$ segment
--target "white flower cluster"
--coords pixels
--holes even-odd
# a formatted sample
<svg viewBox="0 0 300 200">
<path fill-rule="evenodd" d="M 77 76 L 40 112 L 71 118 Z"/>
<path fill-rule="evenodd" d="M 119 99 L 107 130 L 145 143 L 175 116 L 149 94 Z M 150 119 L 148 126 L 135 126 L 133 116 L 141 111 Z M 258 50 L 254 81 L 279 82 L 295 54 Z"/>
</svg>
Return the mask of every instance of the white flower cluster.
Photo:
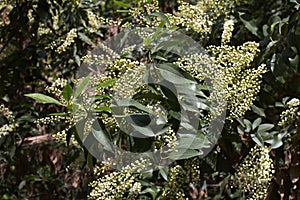
<svg viewBox="0 0 300 200">
<path fill-rule="evenodd" d="M 59 24 L 58 26 L 59 22 L 59 16 L 54 14 L 53 12 L 52 14 L 52 26 L 54 30 L 59 30 Z"/>
<path fill-rule="evenodd" d="M 199 80 L 203 80 L 208 77 L 212 75 L 214 70 L 216 70 L 213 68 L 216 68 L 214 63 L 210 56 L 205 54 L 194 54 L 192 55 L 188 55 L 182 58 L 179 58 L 174 64 L 178 65 L 180 68 L 187 72 L 191 75 L 196 79 Z"/>
<path fill-rule="evenodd" d="M 141 191 L 141 188 L 142 186 L 140 182 L 135 182 L 131 190 L 132 193 L 137 194 Z"/>
<path fill-rule="evenodd" d="M 278 125 L 283 127 L 288 125 L 293 124 L 300 118 L 300 100 L 296 98 L 292 98 L 287 104 L 288 109 L 284 111 L 280 114 L 280 123 L 279 121 Z"/>
<path fill-rule="evenodd" d="M 260 90 L 260 85 L 262 81 L 262 76 L 267 70 L 265 66 L 266 65 L 263 65 L 258 67 L 258 69 L 249 69 L 242 71 L 238 78 L 234 81 L 234 83 L 229 89 L 227 93 L 227 96 L 228 108 L 230 112 L 230 117 L 229 115 L 228 119 L 238 118 L 238 117 L 243 115 L 249 109 L 253 103 L 251 103 L 255 100 L 256 96 Z"/>
<path fill-rule="evenodd" d="M 156 27 L 159 22 L 158 18 L 154 18 L 154 19 L 155 20 L 151 21 L 145 17 L 145 13 L 147 15 L 155 12 L 159 12 L 159 9 L 158 4 L 159 4 L 158 0 L 154 0 L 150 3 L 146 0 L 140 0 L 142 1 L 138 1 L 138 3 L 137 7 L 134 7 L 130 8 L 129 12 L 130 14 L 135 20 L 137 24 L 146 26 L 147 27 Z M 130 24 L 126 24 L 122 26 L 125 27 L 126 27 Z"/>
<path fill-rule="evenodd" d="M 167 153 L 175 151 L 179 151 L 175 149 L 178 145 L 178 143 L 176 133 L 170 126 L 165 133 L 161 135 L 155 137 L 155 151 L 159 151 L 162 153 Z"/>
<path fill-rule="evenodd" d="M 17 124 L 15 122 L 15 117 L 14 117 L 12 112 L 2 104 L 0 106 L 0 114 L 6 119 L 8 123 L 7 124 L 3 124 L 0 128 L 0 139 L 3 136 L 8 135 L 10 133 L 14 131 L 17 126 Z"/>
<path fill-rule="evenodd" d="M 131 164 L 124 167 L 119 171 L 116 171 L 106 175 L 90 183 L 90 185 L 93 189 L 91 193 L 89 194 L 88 199 L 106 200 L 121 199 L 127 199 L 126 194 L 128 192 L 130 197 L 135 196 L 140 192 L 141 186 L 137 181 L 139 174 L 138 174 L 141 170 L 146 168 L 152 164 L 149 161 L 144 159 L 140 159 Z"/>
<path fill-rule="evenodd" d="M 57 115 L 55 116 L 49 116 L 35 120 L 35 124 L 40 125 L 48 125 L 52 123 L 58 123 L 56 122 L 62 121 L 69 124 L 72 124 L 73 121 L 72 118 L 66 115 L 65 116 L 61 115 Z"/>
<path fill-rule="evenodd" d="M 261 200 L 265 199 L 267 193 L 267 189 L 271 180 L 273 173 L 273 162 L 269 155 L 270 148 L 265 146 L 260 146 L 256 145 L 250 152 L 246 157 L 243 162 L 239 165 L 235 174 L 233 182 L 235 186 L 240 187 L 244 192 L 248 192 L 250 195 L 249 200 Z"/>
<path fill-rule="evenodd" d="M 192 54 L 194 55 L 189 55 L 178 60 L 175 64 L 185 71 L 192 75 L 195 79 L 201 81 L 205 85 L 211 88 L 211 93 L 209 97 L 210 102 L 212 103 L 210 112 L 208 117 L 211 119 L 212 118 L 219 115 L 224 109 L 226 105 L 225 99 L 227 86 L 224 77 L 225 75 L 223 69 L 209 56 L 205 54 Z"/>
<path fill-rule="evenodd" d="M 48 92 L 54 95 L 60 96 L 62 91 L 60 90 L 63 89 L 67 84 L 67 80 L 62 78 L 57 78 L 52 84 L 50 87 L 48 86 L 44 89 Z"/>
<path fill-rule="evenodd" d="M 44 89 L 51 94 L 52 94 L 59 98 L 59 100 L 62 104 L 66 104 L 67 103 L 65 99 L 63 98 L 62 93 L 63 88 L 67 85 L 68 81 L 65 79 L 61 78 L 57 78 L 52 84 L 51 86 L 48 86 Z"/>
<path fill-rule="evenodd" d="M 52 138 L 56 140 L 58 142 L 60 142 L 65 143 L 66 141 L 67 135 L 66 130 L 63 130 L 54 134 L 52 134 Z"/>
<path fill-rule="evenodd" d="M 224 0 L 219 0 L 215 1 L 209 0 L 198 1 L 197 5 L 192 5 L 181 0 L 177 3 L 179 3 L 178 11 L 173 14 L 167 14 L 167 15 L 172 25 L 180 26 L 193 29 L 195 32 L 199 33 L 201 38 L 205 38 L 211 31 L 212 25 L 213 25 L 213 21 L 217 19 L 220 14 L 227 14 L 227 5 L 231 2 Z"/>
<path fill-rule="evenodd" d="M 74 28 L 72 29 L 68 32 L 67 36 L 62 44 L 58 47 L 57 48 L 55 51 L 58 53 L 62 53 L 66 51 L 67 47 L 68 47 L 76 40 L 74 40 L 77 36 L 77 30 L 78 29 Z"/>
<path fill-rule="evenodd" d="M 58 142 L 65 143 L 66 145 L 67 141 L 67 131 L 72 127 L 69 127 L 61 131 L 54 134 L 52 134 L 52 138 L 56 140 Z M 75 140 L 75 136 L 72 134 L 70 139 L 69 144 L 79 148 L 80 146 L 76 139 Z"/>
<path fill-rule="evenodd" d="M 29 22 L 28 22 L 30 25 L 33 24 L 34 20 L 34 18 L 32 14 L 33 14 L 33 10 L 31 9 L 29 10 L 28 11 L 27 16 L 29 20 Z"/>
<path fill-rule="evenodd" d="M 38 31 L 37 32 L 39 37 L 44 36 L 42 35 L 46 35 L 52 32 L 51 29 L 50 30 L 47 26 L 46 28 L 41 22 L 38 28 Z"/>
<path fill-rule="evenodd" d="M 88 30 L 92 33 L 97 32 L 101 26 L 103 26 L 106 22 L 106 20 L 102 17 L 100 17 L 96 15 L 92 12 L 91 11 L 87 11 L 88 21 L 91 27 L 90 26 Z"/>
<path fill-rule="evenodd" d="M 160 104 L 161 102 L 159 101 L 151 104 L 147 104 L 147 106 L 146 107 L 151 110 L 152 114 L 154 114 L 157 118 L 161 116 L 165 117 L 164 118 L 164 121 L 167 121 L 167 112 Z"/>
<path fill-rule="evenodd" d="M 39 37 L 43 36 L 44 35 L 51 34 L 52 32 L 52 31 L 49 27 L 48 28 L 46 23 L 39 23 L 39 25 L 37 33 Z M 55 14 L 56 13 L 52 10 L 49 11 L 52 16 L 52 27 L 55 31 L 59 30 L 59 16 Z M 51 47 L 49 48 L 54 49 L 56 47 L 56 43 L 55 41 L 51 41 L 53 42 L 47 47 Z M 34 20 L 34 18 L 31 18 L 31 20 Z"/>
<path fill-rule="evenodd" d="M 135 50 L 136 46 L 136 44 L 133 44 L 133 45 L 123 48 L 120 54 L 123 55 L 127 55 Z"/>
<path fill-rule="evenodd" d="M 83 135 L 86 136 L 91 132 L 93 123 L 94 123 L 96 119 L 92 118 L 92 119 L 87 120 L 84 126 Z"/>
<path fill-rule="evenodd" d="M 4 124 L 4 125 L 0 127 L 0 137 L 7 135 L 12 132 L 14 131 L 15 127 L 15 125 L 13 124 Z"/>
<path fill-rule="evenodd" d="M 98 43 L 98 47 L 105 53 L 110 56 L 112 60 L 120 58 L 120 56 L 117 52 L 110 48 L 105 44 L 104 43 L 100 43 L 99 45 Z"/>
<path fill-rule="evenodd" d="M 114 61 L 120 59 L 120 55 L 103 43 L 99 43 L 97 46 L 98 48 L 92 52 L 93 53 L 82 57 L 81 59 L 83 63 L 88 65 L 89 66 L 94 69 L 102 70 L 106 68 L 106 67 L 114 64 Z M 103 73 L 103 71 L 98 71 L 101 73 Z"/>
<path fill-rule="evenodd" d="M 226 87 L 226 94 L 227 106 L 230 112 L 228 119 L 233 120 L 231 119 L 236 118 L 244 114 L 250 107 L 260 89 L 260 85 L 262 81 L 262 75 L 267 71 L 265 65 L 261 65 L 256 69 L 248 69 L 251 63 L 254 59 L 256 55 L 259 51 L 258 46 L 260 44 L 253 42 L 247 42 L 242 45 L 237 47 L 227 45 L 215 46 L 211 46 L 206 49 L 212 54 L 212 59 L 219 65 L 219 69 L 224 70 L 223 83 Z"/>
<path fill-rule="evenodd" d="M 197 158 L 193 158 L 185 160 L 184 161 L 184 168 L 186 176 L 189 178 L 191 184 L 193 184 L 195 186 L 200 184 L 200 175 L 201 171 L 200 170 L 200 166 L 201 166 L 199 158 L 195 157 Z"/>
<path fill-rule="evenodd" d="M 233 20 L 229 19 L 227 20 L 226 20 L 223 27 L 224 27 L 224 28 L 221 38 L 221 43 L 224 44 L 228 43 L 230 40 L 232 36 L 232 32 L 234 28 L 234 24 Z"/>
<path fill-rule="evenodd" d="M 137 89 L 138 89 L 144 85 L 143 78 L 146 68 L 144 64 L 137 62 L 132 62 L 132 64 L 134 68 L 127 68 L 127 69 L 122 66 L 121 65 L 120 71 L 124 71 L 126 69 L 125 73 L 118 80 L 114 85 L 113 89 L 114 93 L 114 98 L 118 99 L 131 98 L 135 94 Z M 128 61 L 126 64 L 129 65 Z"/>
<path fill-rule="evenodd" d="M 168 17 L 172 25 L 181 26 L 192 29 L 203 37 L 204 37 L 209 33 L 210 33 L 213 22 L 212 20 L 205 10 L 201 7 L 196 5 L 191 5 L 183 1 L 179 1 L 180 6 L 178 7 L 178 11 L 173 14 L 167 14 Z"/>
<path fill-rule="evenodd" d="M 86 64 L 91 66 L 96 65 L 103 66 L 108 65 L 113 63 L 112 59 L 109 55 L 105 54 L 107 55 L 98 55 L 92 54 L 94 55 L 86 55 L 81 58 L 82 62 Z"/>
<path fill-rule="evenodd" d="M 162 198 L 164 200 L 174 199 L 179 200 L 185 200 L 189 199 L 185 196 L 184 191 L 182 186 L 185 184 L 184 176 L 185 176 L 183 168 L 179 165 L 177 165 L 172 169 L 170 171 L 168 177 L 168 181 L 164 188 L 163 187 Z"/>
<path fill-rule="evenodd" d="M 225 77 L 228 83 L 232 83 L 232 81 L 240 72 L 242 70 L 250 66 L 251 61 L 252 62 L 259 51 L 258 46 L 259 48 L 259 44 L 255 42 L 245 42 L 243 45 L 235 47 L 235 46 L 224 45 L 218 46 L 209 46 L 206 50 L 210 53 L 212 54 L 212 59 L 226 72 Z"/>
<path fill-rule="evenodd" d="M 9 3 L 11 2 L 0 1 L 1 18 L 0 23 L 0 27 L 7 25 L 11 24 L 10 23 L 9 14 L 13 9 L 13 6 L 10 4 Z"/>
<path fill-rule="evenodd" d="M 12 112 L 2 104 L 0 106 L 0 112 L 9 122 L 13 122 L 14 120 L 14 116 Z"/>
<path fill-rule="evenodd" d="M 63 115 L 49 116 L 35 120 L 35 122 L 33 122 L 39 126 L 53 124 L 57 123 L 61 121 L 62 121 L 67 124 L 67 127 L 63 130 L 56 133 L 52 134 L 52 138 L 54 138 L 57 142 L 61 142 L 66 143 L 67 133 L 68 130 L 74 125 L 74 121 L 72 117 L 70 117 L 70 114 Z M 70 144 L 79 147 L 79 145 L 74 136 L 73 134 L 70 139 Z"/>
</svg>

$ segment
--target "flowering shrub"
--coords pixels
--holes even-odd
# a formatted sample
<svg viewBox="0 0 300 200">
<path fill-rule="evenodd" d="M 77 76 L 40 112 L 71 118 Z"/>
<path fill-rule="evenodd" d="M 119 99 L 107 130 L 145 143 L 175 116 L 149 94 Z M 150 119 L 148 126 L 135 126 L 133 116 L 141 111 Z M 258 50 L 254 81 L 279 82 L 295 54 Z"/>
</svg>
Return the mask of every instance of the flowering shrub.
<svg viewBox="0 0 300 200">
<path fill-rule="evenodd" d="M 5 61 L 3 66 L 9 66 L 8 73 L 16 67 L 11 60 L 17 51 L 28 52 L 33 45 L 36 50 L 26 67 L 31 75 L 30 65 L 36 65 L 49 86 L 28 92 L 25 96 L 55 108 L 50 115 L 33 120 L 40 130 L 54 125 L 51 136 L 59 144 L 64 144 L 85 157 L 86 163 L 93 174 L 84 198 L 91 199 L 186 199 L 219 198 L 270 199 L 278 197 L 277 190 L 284 168 L 283 160 L 274 156 L 284 151 L 296 157 L 299 129 L 299 91 L 295 90 L 295 94 L 284 91 L 278 83 L 288 87 L 289 76 L 298 81 L 299 45 L 293 46 L 291 40 L 299 38 L 299 14 L 287 12 L 299 9 L 298 2 L 290 2 L 279 20 L 274 14 L 269 22 L 262 22 L 264 12 L 254 14 L 252 20 L 246 10 L 256 6 L 248 1 L 208 0 L 196 2 L 177 1 L 168 12 L 164 12 L 165 2 L 140 0 L 131 2 L 111 1 L 51 1 L 38 0 L 19 2 L 1 3 L 3 21 L 0 26 L 11 34 L 0 40 L 1 55 L 0 59 Z M 5 147 L 11 132 L 16 132 L 22 123 L 18 124 L 7 109 L 0 107 L 7 120 L 0 128 L 1 145 Z M 26 29 L 18 30 L 26 35 L 27 40 L 16 37 L 11 33 L 17 10 L 25 9 Z M 224 127 L 207 130 L 216 118 Z M 297 187 L 299 175 L 290 172 L 292 184 Z M 131 160 L 125 152 L 146 156 Z M 109 7 L 121 9 L 112 14 L 104 10 Z M 287 45 L 289 50 L 280 54 L 280 45 Z M 196 45 L 186 45 L 187 38 L 192 38 Z M 9 86 L 10 75 L 1 82 Z M 281 63 L 286 64 L 286 71 L 280 72 Z M 186 36 L 176 40 L 177 31 Z M 18 183 L 21 191 L 27 181 Z M 0 90 L 13 96 L 6 87 Z M 293 171 L 296 165 L 290 163 L 288 167 Z M 137 37 L 131 41 L 132 29 Z M 74 71 L 79 68 L 79 76 L 75 77 Z M 108 34 L 115 36 L 109 40 Z M 148 150 L 158 157 L 148 154 Z M 15 140 L 11 146 L 18 145 Z M 258 29 L 258 23 L 264 24 Z M 13 41 L 21 42 L 20 46 Z M 42 56 L 35 59 L 36 54 Z M 294 196 L 295 191 L 289 191 Z M 113 45 L 120 47 L 116 50 Z M 278 56 L 289 55 L 284 58 Z"/>
</svg>

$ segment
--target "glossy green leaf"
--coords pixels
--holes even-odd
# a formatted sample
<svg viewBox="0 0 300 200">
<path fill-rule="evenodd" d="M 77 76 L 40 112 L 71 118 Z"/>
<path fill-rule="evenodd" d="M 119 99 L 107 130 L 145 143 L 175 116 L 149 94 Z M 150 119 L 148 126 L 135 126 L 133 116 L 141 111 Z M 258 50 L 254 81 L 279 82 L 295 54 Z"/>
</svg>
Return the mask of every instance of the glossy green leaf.
<svg viewBox="0 0 300 200">
<path fill-rule="evenodd" d="M 95 112 L 106 112 L 110 113 L 111 112 L 111 108 L 108 106 L 102 106 L 95 108 Z"/>
<path fill-rule="evenodd" d="M 90 75 L 86 77 L 82 80 L 81 81 L 81 82 L 77 88 L 76 86 L 76 90 L 74 95 L 74 99 L 75 99 L 79 96 L 80 96 L 83 91 L 88 85 L 91 77 L 90 76 Z"/>
<path fill-rule="evenodd" d="M 72 96 L 73 90 L 72 92 L 72 88 L 70 84 L 67 84 L 63 89 L 62 93 L 63 97 L 66 101 L 69 101 Z"/>
<path fill-rule="evenodd" d="M 258 118 L 253 122 L 252 127 L 253 131 L 255 129 L 261 124 L 262 120 L 261 118 Z"/>
<path fill-rule="evenodd" d="M 250 135 L 253 141 L 259 145 L 260 146 L 264 146 L 264 141 L 260 134 L 256 132 L 257 133 L 251 134 Z"/>
<path fill-rule="evenodd" d="M 274 125 L 272 124 L 263 124 L 259 125 L 257 132 L 264 132 L 268 131 L 274 127 Z"/>
<path fill-rule="evenodd" d="M 243 119 L 243 123 L 244 123 L 246 130 L 245 128 L 245 132 L 250 132 L 252 129 L 252 123 L 247 119 Z"/>
<path fill-rule="evenodd" d="M 163 178 L 164 180 L 168 181 L 169 167 L 170 166 L 160 166 L 159 169 L 159 173 Z"/>
<path fill-rule="evenodd" d="M 168 157 L 171 159 L 175 160 L 179 160 L 191 158 L 202 155 L 203 153 L 202 151 L 198 151 L 198 150 L 182 148 L 182 149 L 177 148 L 176 151 L 175 153 L 175 151 L 170 153 Z"/>
<path fill-rule="evenodd" d="M 124 99 L 122 100 L 118 100 L 114 102 L 113 103 L 111 106 L 112 111 L 117 111 L 118 108 L 129 107 L 134 107 L 142 111 L 144 111 L 148 113 L 152 113 L 152 111 L 142 104 L 132 99 L 128 100 L 129 99 Z"/>
<path fill-rule="evenodd" d="M 200 150 L 204 148 L 208 148 L 210 147 L 210 143 L 207 138 L 203 135 L 202 134 L 200 135 L 186 134 L 182 134 L 179 139 L 178 142 L 177 148 L 195 149 Z"/>
<path fill-rule="evenodd" d="M 102 83 L 101 83 L 96 87 L 100 88 L 106 88 L 114 84 L 117 80 L 118 79 L 111 79 L 106 81 Z"/>
<path fill-rule="evenodd" d="M 242 17 L 246 14 L 244 13 L 239 12 L 239 15 L 240 19 L 244 24 L 244 25 L 253 35 L 258 36 L 257 32 L 258 30 L 258 26 L 257 28 L 256 21 L 253 19 L 252 19 L 249 21 L 246 20 Z"/>
<path fill-rule="evenodd" d="M 190 83 L 191 84 L 195 83 L 194 81 L 184 78 L 186 77 L 180 76 L 167 70 L 160 68 L 159 70 L 162 77 L 163 78 L 168 81 L 173 83 L 182 84 Z"/>
<path fill-rule="evenodd" d="M 111 143 L 112 143 L 108 137 L 104 132 L 103 130 L 97 130 L 93 128 L 92 127 L 92 132 L 93 136 L 97 139 L 98 142 L 103 145 L 103 148 L 107 150 L 112 152 L 112 150 Z"/>
<path fill-rule="evenodd" d="M 265 139 L 265 142 L 271 145 L 272 149 L 274 149 L 278 148 L 283 145 L 283 141 L 281 140 L 289 133 L 285 132 L 281 132 L 279 133 L 276 131 L 274 131 L 270 133 L 271 137 L 269 139 Z"/>
<path fill-rule="evenodd" d="M 78 35 L 81 40 L 86 43 L 90 45 L 94 45 L 94 44 L 90 38 L 88 36 L 81 32 L 78 32 Z"/>
<path fill-rule="evenodd" d="M 46 104 L 51 104 L 62 105 L 59 101 L 49 96 L 43 94 L 37 93 L 33 93 L 29 94 L 25 94 L 25 96 L 29 97 L 41 103 Z"/>
<path fill-rule="evenodd" d="M 117 6 L 127 8 L 131 8 L 131 5 L 128 4 L 121 1 L 114 0 L 114 2 Z"/>
<path fill-rule="evenodd" d="M 266 117 L 265 112 L 264 114 L 264 109 L 258 107 L 254 105 L 251 106 L 251 107 L 253 111 L 254 112 L 258 115 L 262 117 Z"/>
</svg>

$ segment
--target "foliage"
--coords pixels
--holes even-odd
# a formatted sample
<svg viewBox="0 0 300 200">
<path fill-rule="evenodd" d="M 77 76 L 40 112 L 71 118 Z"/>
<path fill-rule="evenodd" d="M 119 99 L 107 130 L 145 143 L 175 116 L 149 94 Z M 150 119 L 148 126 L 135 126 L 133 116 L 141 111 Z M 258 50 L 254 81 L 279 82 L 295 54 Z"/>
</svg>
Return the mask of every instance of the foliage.
<svg viewBox="0 0 300 200">
<path fill-rule="evenodd" d="M 0 23 L 0 90 L 1 102 L 12 110 L 16 115 L 15 122 L 18 126 L 9 134 L 1 138 L 1 177 L 11 177 L 7 179 L 1 178 L 1 198 L 38 198 L 49 197 L 50 192 L 54 199 L 61 195 L 66 196 L 71 195 L 81 196 L 86 187 L 80 188 L 80 175 L 85 179 L 85 172 L 78 176 L 78 171 L 84 163 L 82 159 L 67 172 L 66 167 L 76 161 L 81 151 L 77 149 L 68 150 L 62 145 L 49 140 L 46 134 L 50 134 L 60 129 L 64 122 L 56 123 L 57 126 L 53 129 L 42 127 L 38 129 L 34 123 L 35 119 L 45 115 L 50 112 L 56 112 L 60 109 L 51 105 L 44 106 L 34 105 L 23 94 L 44 91 L 45 87 L 50 85 L 57 77 L 74 77 L 74 71 L 80 64 L 80 58 L 100 37 L 104 37 L 101 32 L 91 32 L 87 14 L 89 11 L 101 13 L 105 4 L 99 7 L 99 3 L 71 1 L 55 1 L 37 0 L 31 1 L 1 1 L 0 10 L 2 19 Z M 71 179 L 72 173 L 76 179 L 76 183 Z M 62 163 L 63 154 L 64 159 Z"/>
<path fill-rule="evenodd" d="M 1 105 L 0 153 L 1 177 L 10 177 L 0 181 L 2 198 L 57 198 L 128 199 L 278 199 L 283 195 L 287 198 L 296 198 L 300 196 L 299 166 L 299 108 L 299 54 L 300 48 L 299 3 L 295 1 L 244 1 L 210 0 L 192 2 L 176 1 L 81 1 L 23 0 L 0 3 L 0 9 L 3 19 L 0 23 L 0 91 L 1 101 L 10 108 L 12 112 Z M 114 160 L 107 159 L 107 155 L 114 150 L 114 146 L 133 152 L 144 152 L 149 149 L 164 153 L 174 161 L 170 166 L 149 170 L 150 164 L 156 164 L 153 157 L 119 166 L 121 154 Z M 145 26 L 158 28 L 154 33 L 139 31 L 142 41 L 141 46 L 135 46 L 114 54 L 101 40 L 123 31 L 116 44 L 123 44 L 131 29 Z M 214 141 L 204 130 L 209 121 L 220 114 L 213 102 L 223 98 L 226 111 L 225 125 L 216 146 L 206 155 L 205 149 L 212 146 Z M 166 43 L 165 35 L 175 34 L 175 30 L 191 37 L 202 45 L 208 54 L 191 53 L 180 57 L 180 50 L 185 48 L 182 41 Z M 76 70 L 83 64 L 90 66 L 105 66 L 103 74 L 92 74 L 83 78 L 75 77 Z M 197 127 L 183 126 L 181 108 L 187 109 L 186 124 L 195 119 Z M 217 93 L 209 92 L 206 80 L 208 76 L 216 89 Z M 202 63 L 213 65 L 213 71 L 202 71 Z M 174 95 L 174 90 L 179 94 L 189 95 L 191 99 L 183 100 Z M 93 58 L 93 50 L 96 46 L 104 53 Z M 43 144 L 30 139 L 42 136 L 47 141 Z M 155 62 L 159 68 L 147 68 L 146 62 Z M 100 149 L 102 162 L 93 157 Z M 44 104 L 29 102 L 29 98 Z M 86 90 L 92 90 L 93 94 L 88 96 Z M 151 84 L 159 79 L 160 84 Z M 197 136 L 187 133 L 195 131 Z M 90 147 L 85 144 L 94 141 Z M 190 51 L 198 47 L 188 47 Z M 133 85 L 139 89 L 132 91 Z M 113 167 L 121 169 L 114 171 Z M 137 137 L 141 135 L 147 139 Z M 192 144 L 188 143 L 193 138 Z"/>
</svg>

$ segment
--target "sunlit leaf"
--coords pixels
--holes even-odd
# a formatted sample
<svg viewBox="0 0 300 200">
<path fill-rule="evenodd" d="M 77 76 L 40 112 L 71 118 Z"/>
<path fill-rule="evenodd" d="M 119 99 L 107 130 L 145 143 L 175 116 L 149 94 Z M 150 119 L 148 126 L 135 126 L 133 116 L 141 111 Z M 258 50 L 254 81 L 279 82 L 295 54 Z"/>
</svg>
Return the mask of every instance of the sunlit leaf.
<svg viewBox="0 0 300 200">
<path fill-rule="evenodd" d="M 41 103 L 46 104 L 51 104 L 62 105 L 59 101 L 49 96 L 43 94 L 37 93 L 33 93 L 29 94 L 25 94 L 25 96 L 29 97 Z"/>
</svg>

